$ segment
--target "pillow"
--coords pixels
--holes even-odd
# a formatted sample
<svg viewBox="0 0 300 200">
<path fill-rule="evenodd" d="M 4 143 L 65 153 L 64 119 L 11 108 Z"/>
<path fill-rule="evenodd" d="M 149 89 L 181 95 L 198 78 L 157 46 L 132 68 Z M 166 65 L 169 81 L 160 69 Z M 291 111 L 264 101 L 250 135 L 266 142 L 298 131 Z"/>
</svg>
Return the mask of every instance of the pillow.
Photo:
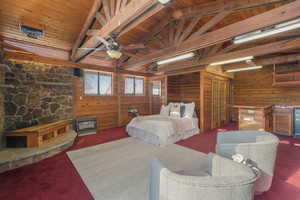
<svg viewBox="0 0 300 200">
<path fill-rule="evenodd" d="M 170 106 L 168 105 L 169 106 L 162 105 L 160 112 L 160 115 L 165 116 L 169 116 L 170 110 Z"/>
<path fill-rule="evenodd" d="M 193 102 L 191 103 L 185 104 L 185 112 L 183 117 L 192 118 L 193 118 L 193 116 L 195 108 L 195 103 Z"/>
<path fill-rule="evenodd" d="M 172 103 L 170 110 L 170 117 L 180 118 L 181 114 L 180 116 L 180 103 Z"/>
</svg>

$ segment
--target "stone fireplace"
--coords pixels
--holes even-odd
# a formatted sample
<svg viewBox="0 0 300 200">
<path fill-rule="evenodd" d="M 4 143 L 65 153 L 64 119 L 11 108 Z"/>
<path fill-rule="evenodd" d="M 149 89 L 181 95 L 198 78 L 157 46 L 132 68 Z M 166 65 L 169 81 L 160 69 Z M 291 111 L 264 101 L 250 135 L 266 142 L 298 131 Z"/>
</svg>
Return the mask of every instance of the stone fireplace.
<svg viewBox="0 0 300 200">
<path fill-rule="evenodd" d="M 60 120 L 73 119 L 73 69 L 66 67 L 59 67 L 47 65 L 31 63 L 25 63 L 8 61 L 3 59 L 3 51 L 0 50 L 0 112 L 1 116 L 0 121 L 0 127 L 1 139 L 3 136 L 3 132 L 24 128 L 36 125 L 48 123 Z"/>
</svg>

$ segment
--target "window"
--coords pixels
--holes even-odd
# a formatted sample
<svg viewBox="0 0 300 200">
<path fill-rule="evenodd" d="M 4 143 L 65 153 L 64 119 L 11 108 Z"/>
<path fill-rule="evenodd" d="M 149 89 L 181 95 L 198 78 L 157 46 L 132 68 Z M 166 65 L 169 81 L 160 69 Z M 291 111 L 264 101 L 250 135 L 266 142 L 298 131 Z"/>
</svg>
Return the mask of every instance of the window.
<svg viewBox="0 0 300 200">
<path fill-rule="evenodd" d="M 144 80 L 143 78 L 133 77 L 125 77 L 125 94 L 128 95 L 143 95 L 144 93 Z"/>
<path fill-rule="evenodd" d="M 85 78 L 84 82 L 85 86 L 85 94 L 90 95 L 112 95 L 112 75 L 108 73 L 104 73 L 91 71 L 85 71 Z"/>
<path fill-rule="evenodd" d="M 161 81 L 153 81 L 152 86 L 152 92 L 153 96 L 161 96 Z"/>
</svg>

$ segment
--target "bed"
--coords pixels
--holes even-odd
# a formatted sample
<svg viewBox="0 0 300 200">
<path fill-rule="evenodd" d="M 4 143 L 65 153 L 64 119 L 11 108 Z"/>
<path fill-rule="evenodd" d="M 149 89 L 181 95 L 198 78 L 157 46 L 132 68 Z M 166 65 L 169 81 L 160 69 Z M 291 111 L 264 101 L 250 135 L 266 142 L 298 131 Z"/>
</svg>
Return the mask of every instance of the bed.
<svg viewBox="0 0 300 200">
<path fill-rule="evenodd" d="M 147 143 L 159 146 L 164 146 L 175 143 L 178 141 L 188 138 L 199 133 L 198 123 L 198 119 L 193 111 L 194 115 L 193 113 L 191 117 L 175 117 L 171 115 L 167 114 L 161 113 L 157 115 L 141 116 L 136 117 L 127 125 L 126 129 L 129 135 L 135 138 L 142 140 Z M 167 106 L 172 107 L 172 103 Z"/>
</svg>

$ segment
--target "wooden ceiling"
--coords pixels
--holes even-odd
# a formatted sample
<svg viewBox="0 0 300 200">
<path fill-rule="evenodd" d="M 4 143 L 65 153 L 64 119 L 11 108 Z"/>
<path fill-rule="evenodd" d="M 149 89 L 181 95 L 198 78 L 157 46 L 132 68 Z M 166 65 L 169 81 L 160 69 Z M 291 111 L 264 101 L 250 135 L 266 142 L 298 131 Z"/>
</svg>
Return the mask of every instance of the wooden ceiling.
<svg viewBox="0 0 300 200">
<path fill-rule="evenodd" d="M 56 0 L 1 0 L 0 13 L 0 36 L 5 38 L 28 42 L 41 45 L 67 50 L 71 50 L 72 47 L 77 37 L 90 10 L 94 0 L 70 0 L 68 1 Z M 20 32 L 19 27 L 19 23 L 24 23 L 39 27 L 41 26 L 45 31 L 45 36 L 37 40 L 29 38 Z"/>
<path fill-rule="evenodd" d="M 146 17 L 142 17 L 144 20 L 138 23 L 119 37 L 117 41 L 123 45 L 134 44 L 144 42 L 148 49 L 132 52 L 133 56 L 125 56 L 124 68 L 139 71 L 149 71 L 152 65 L 151 62 L 141 62 L 142 64 L 131 68 L 132 63 L 136 63 L 145 56 L 148 56 L 159 50 L 164 50 L 171 46 L 180 47 L 177 43 L 181 43 L 179 37 L 186 38 L 208 25 L 212 21 L 217 22 L 206 29 L 201 35 L 205 33 L 210 33 L 236 23 L 286 5 L 292 2 L 298 2 L 299 0 L 224 0 L 174 0 L 172 4 L 168 5 L 162 9 L 158 9 L 150 15 Z M 31 44 L 55 48 L 66 51 L 69 55 L 79 37 L 91 11 L 96 1 L 103 2 L 107 0 L 73 0 L 68 1 L 52 0 L 28 0 L 24 1 L 18 0 L 2 0 L 0 11 L 0 36 L 6 40 L 21 41 Z M 288 39 L 298 37 L 300 32 L 297 30 L 288 33 L 240 45 L 232 48 L 229 40 L 209 46 L 199 51 L 203 57 L 213 56 L 222 52 L 237 51 Z M 22 34 L 19 30 L 19 24 L 23 22 L 35 26 L 44 28 L 45 32 L 45 36 L 39 39 L 31 39 Z M 93 63 L 97 65 L 97 59 L 102 60 L 107 59 L 104 52 L 99 52 L 94 54 Z M 192 14 L 182 18 L 178 18 L 178 10 Z M 105 27 L 95 22 L 91 29 L 100 30 Z M 204 10 L 208 10 L 210 14 L 195 12 L 195 9 L 200 7 Z M 150 34 L 165 20 L 166 24 L 158 29 L 159 31 L 152 35 Z M 181 34 L 190 27 L 191 31 L 184 37 Z M 108 0 L 108 4 L 119 2 L 126 0 Z M 241 9 L 231 10 L 227 3 Z M 219 12 L 218 7 L 224 7 L 226 11 Z M 81 43 L 83 43 L 92 38 L 87 36 Z M 264 56 L 269 57 L 275 54 L 271 53 L 268 53 Z M 127 0 L 127 6 L 131 2 L 136 0 Z M 181 33 L 176 36 L 176 31 Z M 283 53 L 288 50 L 283 48 Z M 247 7 L 247 4 L 255 6 Z M 265 55 L 259 55 L 260 59 Z M 142 0 L 145 2 L 152 0 Z M 104 14 L 103 7 L 101 12 Z M 111 65 L 112 61 L 107 63 Z M 220 15 L 218 20 L 218 12 Z"/>
</svg>

